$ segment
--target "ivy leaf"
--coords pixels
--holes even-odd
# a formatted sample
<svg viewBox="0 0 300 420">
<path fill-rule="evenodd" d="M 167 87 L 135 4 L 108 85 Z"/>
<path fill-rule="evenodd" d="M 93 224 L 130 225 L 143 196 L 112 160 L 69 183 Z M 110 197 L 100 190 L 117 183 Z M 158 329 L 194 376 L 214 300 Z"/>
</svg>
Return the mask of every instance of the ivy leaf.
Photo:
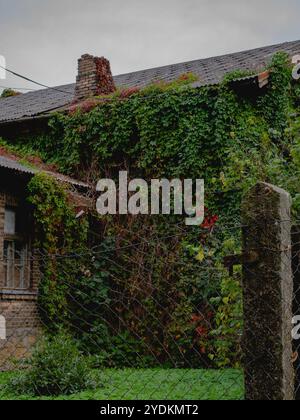
<svg viewBox="0 0 300 420">
<path fill-rule="evenodd" d="M 196 260 L 200 262 L 203 262 L 205 258 L 205 253 L 203 247 L 200 247 L 199 251 L 196 257 Z"/>
</svg>

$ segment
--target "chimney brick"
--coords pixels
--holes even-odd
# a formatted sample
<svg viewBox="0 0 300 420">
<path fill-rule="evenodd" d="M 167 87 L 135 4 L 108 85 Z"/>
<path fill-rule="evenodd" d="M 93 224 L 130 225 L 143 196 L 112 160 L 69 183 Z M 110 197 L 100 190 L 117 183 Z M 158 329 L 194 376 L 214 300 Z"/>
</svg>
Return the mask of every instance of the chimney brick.
<svg viewBox="0 0 300 420">
<path fill-rule="evenodd" d="M 85 53 L 78 61 L 78 75 L 76 81 L 75 100 L 81 100 L 90 97 L 109 94 L 114 92 L 116 89 L 113 78 L 109 61 L 103 57 L 95 57 Z"/>
</svg>

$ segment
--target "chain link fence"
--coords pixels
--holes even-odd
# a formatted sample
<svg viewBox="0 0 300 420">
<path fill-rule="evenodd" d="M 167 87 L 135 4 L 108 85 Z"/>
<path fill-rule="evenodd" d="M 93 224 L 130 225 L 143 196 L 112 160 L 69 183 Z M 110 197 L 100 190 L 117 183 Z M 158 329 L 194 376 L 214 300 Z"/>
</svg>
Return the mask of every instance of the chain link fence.
<svg viewBox="0 0 300 420">
<path fill-rule="evenodd" d="M 2 296 L 2 306 L 6 320 L 6 340 L 1 340 L 1 370 L 18 370 L 26 368 L 26 363 L 14 364 L 14 359 L 26 359 L 30 354 L 33 344 L 41 332 L 54 335 L 64 331 L 76 341 L 80 350 L 103 379 L 103 387 L 90 392 L 95 398 L 164 399 L 240 399 L 244 398 L 243 375 L 240 363 L 242 324 L 240 270 L 231 277 L 223 264 L 223 255 L 220 246 L 225 234 L 240 237 L 240 225 L 223 228 L 215 225 L 199 230 L 198 243 L 190 244 L 186 239 L 189 234 L 188 228 L 181 224 L 174 224 L 169 235 L 145 225 L 137 233 L 125 228 L 119 236 L 92 247 L 81 253 L 75 252 L 69 255 L 47 255 L 40 251 L 31 256 L 30 266 L 40 266 L 41 277 L 38 290 L 25 291 L 17 290 L 6 290 Z M 92 231 L 93 243 L 97 241 L 97 234 Z"/>
<path fill-rule="evenodd" d="M 0 392 L 0 399 L 18 398 L 12 387 L 18 389 L 23 377 L 43 366 L 45 379 L 36 378 L 31 390 L 31 397 L 110 400 L 203 400 L 282 399 L 299 399 L 299 340 L 291 339 L 292 323 L 299 314 L 299 272 L 300 228 L 293 228 L 291 235 L 290 204 L 286 193 L 265 184 L 259 184 L 244 201 L 241 220 L 225 224 L 215 220 L 191 235 L 198 241 L 191 242 L 189 227 L 176 223 L 161 231 L 141 220 L 139 229 L 134 230 L 129 223 L 118 236 L 105 240 L 101 239 L 98 232 L 92 232 L 93 244 L 84 251 L 61 255 L 46 254 L 40 250 L 27 258 L 31 267 L 39 267 L 40 278 L 38 288 L 25 290 L 3 290 L 1 295 Z M 77 366 L 89 366 L 90 383 L 81 388 L 80 374 L 72 365 L 72 360 L 77 360 Z M 69 393 L 66 366 L 78 380 L 74 380 Z M 19 263 L 17 270 L 24 269 Z"/>
</svg>

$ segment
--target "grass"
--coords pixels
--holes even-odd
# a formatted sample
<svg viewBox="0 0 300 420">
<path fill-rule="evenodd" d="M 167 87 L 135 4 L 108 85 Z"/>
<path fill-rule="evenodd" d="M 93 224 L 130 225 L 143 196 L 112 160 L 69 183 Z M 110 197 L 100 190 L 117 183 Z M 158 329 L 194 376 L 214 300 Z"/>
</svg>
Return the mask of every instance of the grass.
<svg viewBox="0 0 300 420">
<path fill-rule="evenodd" d="M 171 370 L 155 369 L 137 369 L 113 370 L 109 369 L 103 371 L 103 387 L 99 389 L 87 391 L 71 396 L 63 396 L 56 398 L 49 398 L 43 397 L 37 398 L 33 398 L 29 396 L 19 396 L 8 394 L 5 390 L 5 385 L 13 375 L 12 373 L 0 373 L 0 400 L 19 400 L 48 399 L 71 400 L 185 400 L 240 400 L 244 398 L 243 374 L 238 370 L 187 370 L 175 369 Z"/>
</svg>

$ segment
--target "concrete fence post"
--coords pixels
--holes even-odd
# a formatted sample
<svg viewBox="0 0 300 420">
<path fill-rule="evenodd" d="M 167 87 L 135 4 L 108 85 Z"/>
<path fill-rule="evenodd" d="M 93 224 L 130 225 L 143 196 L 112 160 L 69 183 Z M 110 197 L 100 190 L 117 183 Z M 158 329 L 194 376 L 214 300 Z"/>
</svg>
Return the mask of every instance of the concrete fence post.
<svg viewBox="0 0 300 420">
<path fill-rule="evenodd" d="M 270 184 L 258 183 L 247 195 L 244 199 L 242 207 L 243 231 L 243 254 L 256 254 L 255 261 L 244 262 L 243 267 L 244 332 L 243 343 L 243 348 L 245 375 L 246 399 L 251 400 L 294 400 L 294 372 L 292 360 L 292 317 L 293 281 L 291 263 L 291 198 L 287 192 Z"/>
<path fill-rule="evenodd" d="M 292 226 L 292 269 L 294 284 L 293 309 L 293 317 L 295 318 L 295 322 L 294 326 L 297 327 L 296 323 L 299 324 L 300 310 L 300 226 Z M 298 337 L 299 333 L 298 327 L 297 329 L 297 335 L 293 341 L 294 360 L 295 380 L 295 400 L 300 401 L 300 341 Z"/>
</svg>

